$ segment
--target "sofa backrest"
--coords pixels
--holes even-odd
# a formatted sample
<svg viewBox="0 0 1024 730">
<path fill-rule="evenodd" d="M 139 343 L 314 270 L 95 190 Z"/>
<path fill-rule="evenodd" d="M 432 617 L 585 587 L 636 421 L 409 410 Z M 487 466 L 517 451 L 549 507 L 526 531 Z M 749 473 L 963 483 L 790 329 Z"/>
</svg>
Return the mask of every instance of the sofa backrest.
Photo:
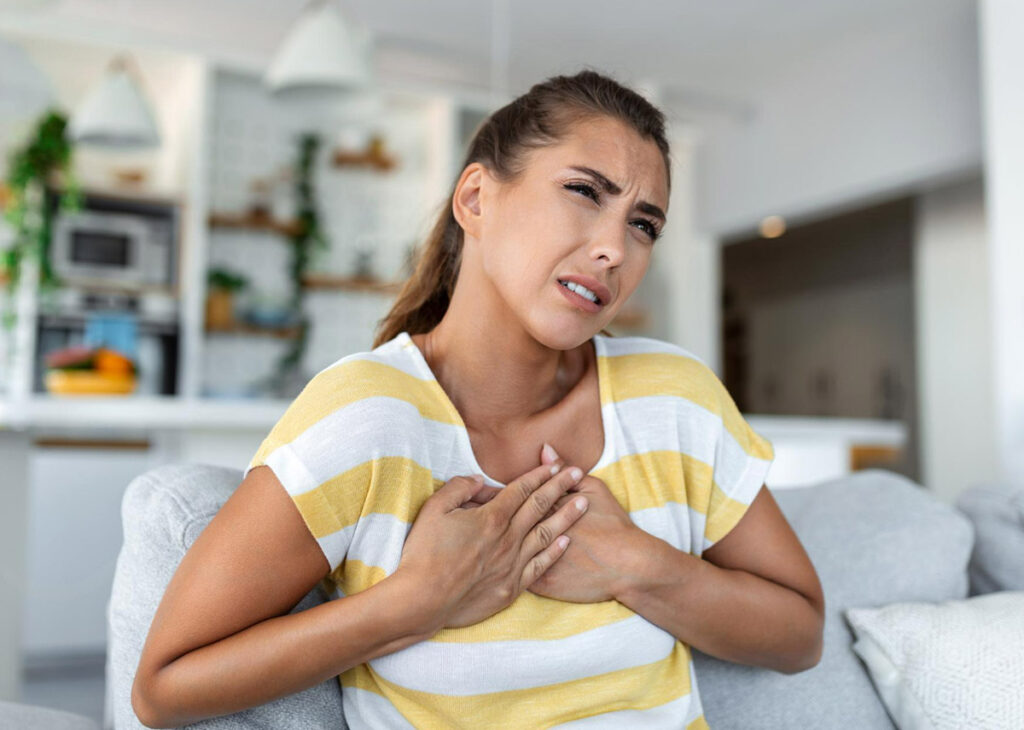
<svg viewBox="0 0 1024 730">
<path fill-rule="evenodd" d="M 117 561 L 108 614 L 107 697 L 105 726 L 112 724 L 119 730 L 144 729 L 131 707 L 131 689 L 144 642 L 161 598 L 184 554 L 242 480 L 242 471 L 209 465 L 161 465 L 135 478 L 127 487 L 122 502 L 124 541 Z M 336 677 L 304 691 L 246 711 L 210 719 L 188 726 L 207 730 L 278 729 L 345 728 L 340 687 Z M 318 585 L 294 607 L 293 613 L 311 608 L 327 599 Z"/>
<path fill-rule="evenodd" d="M 942 601 L 967 597 L 967 566 L 973 541 L 973 527 L 967 518 L 912 481 L 885 470 L 866 470 L 838 480 L 806 487 L 773 491 L 773 496 L 807 552 L 821 580 L 826 602 L 825 645 L 821 662 L 810 670 L 792 675 L 725 662 L 694 650 L 694 663 L 706 718 L 711 728 L 792 727 L 817 727 L 844 730 L 893 727 L 860 659 L 851 649 L 854 636 L 842 612 L 851 607 L 879 606 L 900 601 Z"/>
</svg>

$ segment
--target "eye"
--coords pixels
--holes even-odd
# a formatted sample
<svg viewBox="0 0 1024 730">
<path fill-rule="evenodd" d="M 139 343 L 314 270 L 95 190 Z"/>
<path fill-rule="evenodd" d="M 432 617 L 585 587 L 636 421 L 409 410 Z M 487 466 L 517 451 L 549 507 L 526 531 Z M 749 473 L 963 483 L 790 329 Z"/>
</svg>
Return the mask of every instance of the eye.
<svg viewBox="0 0 1024 730">
<path fill-rule="evenodd" d="M 568 189 L 590 198 L 600 204 L 599 194 L 596 188 L 587 183 L 581 182 L 567 183 L 563 186 Z M 660 236 L 655 224 L 647 219 L 636 219 L 632 223 L 641 225 L 636 226 L 648 235 L 652 243 L 657 240 Z"/>
<path fill-rule="evenodd" d="M 596 202 L 599 202 L 599 195 L 596 189 L 592 186 L 586 183 L 566 183 L 564 187 L 591 198 Z"/>
<path fill-rule="evenodd" d="M 632 222 L 642 225 L 636 226 L 645 232 L 650 238 L 652 243 L 660 237 L 660 233 L 658 232 L 656 227 L 653 223 L 646 219 L 638 219 Z"/>
</svg>

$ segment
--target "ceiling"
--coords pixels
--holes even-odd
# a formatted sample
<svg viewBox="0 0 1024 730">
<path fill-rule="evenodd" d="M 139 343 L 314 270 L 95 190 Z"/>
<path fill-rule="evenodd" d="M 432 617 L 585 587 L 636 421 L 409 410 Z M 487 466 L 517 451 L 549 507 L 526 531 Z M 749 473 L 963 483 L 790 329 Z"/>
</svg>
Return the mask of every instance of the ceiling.
<svg viewBox="0 0 1024 730">
<path fill-rule="evenodd" d="M 974 13 L 975 0 L 734 0 L 716 2 L 704 0 L 440 0 L 342 0 L 345 10 L 376 33 L 379 67 L 413 69 L 439 80 L 482 86 L 490 84 L 492 49 L 507 47 L 507 88 L 515 94 L 553 73 L 572 72 L 587 64 L 631 83 L 648 83 L 684 93 L 742 97 L 765 69 L 806 54 L 845 35 L 930 22 L 957 13 Z M 253 64 L 265 64 L 287 28 L 305 4 L 304 0 L 53 0 L 0 0 L 0 28 L 96 35 L 98 40 L 124 39 L 234 58 Z M 496 37 L 491 30 L 494 15 L 507 18 Z M 37 10 L 5 9 L 29 4 L 43 5 Z"/>
</svg>

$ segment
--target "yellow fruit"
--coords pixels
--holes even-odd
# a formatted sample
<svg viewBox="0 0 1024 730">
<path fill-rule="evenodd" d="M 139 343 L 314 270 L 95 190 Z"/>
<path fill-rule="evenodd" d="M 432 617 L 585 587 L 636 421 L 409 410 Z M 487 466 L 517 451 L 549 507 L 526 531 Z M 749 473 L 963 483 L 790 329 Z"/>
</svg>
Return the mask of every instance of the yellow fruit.
<svg viewBox="0 0 1024 730">
<path fill-rule="evenodd" d="M 48 391 L 55 394 L 66 395 L 80 395 L 123 394 L 130 393 L 135 389 L 136 379 L 134 375 L 126 374 L 103 373 L 95 371 L 49 370 L 46 374 L 45 383 Z"/>
</svg>

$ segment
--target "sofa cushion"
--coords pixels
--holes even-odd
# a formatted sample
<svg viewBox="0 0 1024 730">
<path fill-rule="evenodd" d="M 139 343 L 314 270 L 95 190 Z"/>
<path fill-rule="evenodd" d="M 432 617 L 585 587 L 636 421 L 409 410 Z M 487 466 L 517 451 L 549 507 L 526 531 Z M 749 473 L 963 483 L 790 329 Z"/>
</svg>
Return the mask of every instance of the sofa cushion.
<svg viewBox="0 0 1024 730">
<path fill-rule="evenodd" d="M 108 606 L 107 725 L 111 722 L 120 730 L 144 728 L 131 707 L 131 689 L 145 639 L 162 596 L 187 550 L 242 480 L 242 471 L 207 465 L 190 464 L 159 466 L 134 479 L 126 489 L 122 502 L 124 542 L 117 560 L 111 598 Z M 207 730 L 345 728 L 340 689 L 337 679 L 331 679 L 301 692 L 237 713 L 210 719 L 187 726 Z M 318 585 L 297 604 L 292 613 L 311 608 L 326 600 L 326 595 Z"/>
<path fill-rule="evenodd" d="M 935 728 L 1024 728 L 1024 651 L 1024 592 L 1003 591 L 956 601 L 937 603 L 898 603 L 878 608 L 849 609 L 845 615 L 858 638 L 852 648 L 863 659 L 880 694 L 901 730 L 931 730 Z"/>
<path fill-rule="evenodd" d="M 98 724 L 89 718 L 78 714 L 24 704 L 0 701 L 0 728 L 7 728 L 21 730 L 99 730 Z"/>
<path fill-rule="evenodd" d="M 970 596 L 1005 590 L 1024 591 L 1024 487 L 1014 487 L 1007 484 L 987 484 L 973 487 L 961 493 L 955 505 L 971 519 L 975 530 L 975 542 L 969 566 Z"/>
<path fill-rule="evenodd" d="M 869 470 L 814 486 L 773 491 L 773 496 L 811 559 L 821 580 L 826 602 L 823 657 L 817 666 L 801 673 L 788 675 L 757 667 L 725 662 L 694 649 L 696 677 L 708 725 L 716 730 L 762 727 L 826 727 L 836 730 L 894 727 L 861 662 L 852 649 L 853 636 L 842 615 L 847 608 L 884 605 L 900 601 L 938 601 L 965 598 L 967 590 L 966 568 L 974 537 L 969 519 L 916 484 L 900 475 L 881 470 Z"/>
</svg>

